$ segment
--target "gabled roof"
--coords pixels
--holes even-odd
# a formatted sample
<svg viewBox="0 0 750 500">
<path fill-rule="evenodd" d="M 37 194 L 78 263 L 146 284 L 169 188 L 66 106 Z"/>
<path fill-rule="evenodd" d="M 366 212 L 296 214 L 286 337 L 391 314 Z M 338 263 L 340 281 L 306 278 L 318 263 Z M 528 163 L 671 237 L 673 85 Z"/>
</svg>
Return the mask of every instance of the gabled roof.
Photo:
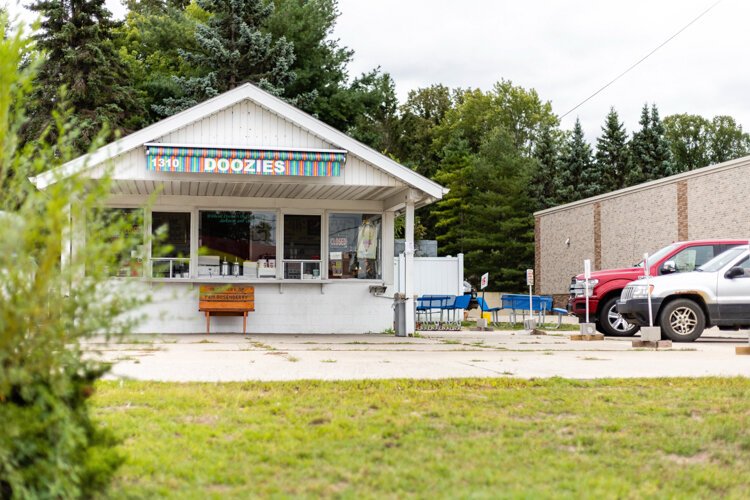
<svg viewBox="0 0 750 500">
<path fill-rule="evenodd" d="M 247 99 L 281 116 L 292 123 L 307 130 L 339 148 L 343 149 L 382 170 L 390 175 L 436 199 L 440 199 L 446 193 L 447 189 L 328 125 L 280 99 L 251 84 L 247 83 L 158 122 L 109 144 L 91 153 L 84 155 L 31 179 L 38 189 L 43 189 L 52 184 L 58 179 L 79 173 L 96 166 L 119 155 L 143 146 L 187 125 L 202 119 L 230 106 Z"/>
</svg>

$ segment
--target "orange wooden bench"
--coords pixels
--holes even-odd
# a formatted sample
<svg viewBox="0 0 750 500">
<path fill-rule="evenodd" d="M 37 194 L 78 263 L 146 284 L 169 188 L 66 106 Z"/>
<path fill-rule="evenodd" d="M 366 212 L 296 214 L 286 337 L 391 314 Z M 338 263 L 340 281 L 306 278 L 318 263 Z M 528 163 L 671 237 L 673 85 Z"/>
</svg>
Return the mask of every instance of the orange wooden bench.
<svg viewBox="0 0 750 500">
<path fill-rule="evenodd" d="M 210 334 L 210 319 L 211 315 L 218 316 L 243 316 L 243 334 L 246 334 L 246 329 L 248 313 L 254 311 L 254 286 L 235 286 L 205 285 L 200 287 L 199 306 L 199 311 L 205 313 L 206 321 L 207 334 Z"/>
</svg>

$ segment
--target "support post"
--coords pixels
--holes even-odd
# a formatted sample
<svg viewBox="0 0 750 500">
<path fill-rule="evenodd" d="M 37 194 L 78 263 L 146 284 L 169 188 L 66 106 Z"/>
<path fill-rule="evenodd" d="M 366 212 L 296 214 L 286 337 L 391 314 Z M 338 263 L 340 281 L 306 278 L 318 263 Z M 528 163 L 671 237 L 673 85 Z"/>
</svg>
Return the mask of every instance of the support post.
<svg viewBox="0 0 750 500">
<path fill-rule="evenodd" d="M 395 222 L 395 213 L 391 211 L 387 211 L 383 213 L 382 230 L 382 277 L 384 284 L 388 287 L 392 287 L 397 281 L 394 277 L 394 267 L 393 258 L 394 254 Z"/>
<path fill-rule="evenodd" d="M 410 195 L 406 198 L 405 217 L 405 282 L 406 310 L 405 312 L 407 337 L 415 334 L 415 306 L 414 293 L 415 289 L 414 258 L 414 232 L 415 216 L 414 197 Z"/>
</svg>

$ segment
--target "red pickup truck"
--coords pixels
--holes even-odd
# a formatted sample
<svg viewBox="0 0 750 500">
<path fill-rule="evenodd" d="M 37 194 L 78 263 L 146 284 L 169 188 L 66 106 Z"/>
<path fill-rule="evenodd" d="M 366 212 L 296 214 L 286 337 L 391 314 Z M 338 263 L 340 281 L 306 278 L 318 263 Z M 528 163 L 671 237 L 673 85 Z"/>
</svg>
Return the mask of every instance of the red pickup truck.
<svg viewBox="0 0 750 500">
<path fill-rule="evenodd" d="M 633 267 L 592 272 L 589 284 L 593 289 L 589 298 L 589 319 L 596 323 L 598 330 L 606 335 L 615 336 L 632 336 L 639 330 L 638 326 L 630 324 L 617 312 L 616 305 L 623 289 L 630 282 L 644 275 L 644 262 L 642 261 Z M 692 271 L 717 255 L 734 246 L 748 244 L 748 240 L 723 239 L 719 240 L 701 240 L 673 243 L 651 254 L 647 263 L 651 276 L 680 272 Z M 585 301 L 584 274 L 572 277 L 568 307 L 569 311 L 577 316 L 581 322 L 585 321 Z"/>
</svg>

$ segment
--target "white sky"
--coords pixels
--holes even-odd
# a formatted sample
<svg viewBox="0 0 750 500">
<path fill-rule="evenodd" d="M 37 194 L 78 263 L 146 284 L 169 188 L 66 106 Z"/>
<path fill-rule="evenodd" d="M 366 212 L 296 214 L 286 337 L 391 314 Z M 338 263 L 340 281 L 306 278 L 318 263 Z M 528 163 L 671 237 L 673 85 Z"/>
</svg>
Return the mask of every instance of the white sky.
<svg viewBox="0 0 750 500">
<path fill-rule="evenodd" d="M 351 68 L 353 75 L 377 65 L 392 74 L 402 99 L 410 89 L 434 84 L 489 89 L 501 77 L 528 88 L 535 88 L 542 99 L 551 101 L 555 112 L 561 116 L 688 23 L 716 0 L 564 0 L 493 1 L 489 0 L 379 0 L 375 2 L 339 0 L 341 14 L 336 33 L 343 44 L 357 51 Z M 644 102 L 656 102 L 662 115 L 687 112 L 711 117 L 718 114 L 731 114 L 750 132 L 750 65 L 746 64 L 750 41 L 750 3 L 746 0 L 724 0 L 705 16 L 609 88 L 563 120 L 562 126 L 571 129 L 577 114 L 590 141 L 597 136 L 610 106 L 615 106 L 630 133 L 636 126 Z"/>
<path fill-rule="evenodd" d="M 550 100 L 557 115 L 562 115 L 688 23 L 716 0 L 565 0 L 494 1 L 490 0 L 339 0 L 340 15 L 335 33 L 343 45 L 356 51 L 350 69 L 353 76 L 377 66 L 392 74 L 402 101 L 410 89 L 441 83 L 451 87 L 489 88 L 502 77 L 527 88 L 535 88 L 543 100 Z M 610 106 L 615 106 L 630 133 L 636 126 L 644 102 L 657 103 L 662 116 L 686 112 L 711 117 L 718 114 L 730 114 L 750 132 L 750 101 L 746 93 L 750 86 L 750 66 L 746 63 L 750 44 L 750 30 L 746 27 L 750 14 L 749 0 L 723 0 L 718 6 L 628 74 L 563 120 L 562 127 L 571 128 L 577 114 L 590 141 L 595 140 Z M 108 7 L 118 16 L 124 11 L 118 0 L 107 0 Z"/>
</svg>

